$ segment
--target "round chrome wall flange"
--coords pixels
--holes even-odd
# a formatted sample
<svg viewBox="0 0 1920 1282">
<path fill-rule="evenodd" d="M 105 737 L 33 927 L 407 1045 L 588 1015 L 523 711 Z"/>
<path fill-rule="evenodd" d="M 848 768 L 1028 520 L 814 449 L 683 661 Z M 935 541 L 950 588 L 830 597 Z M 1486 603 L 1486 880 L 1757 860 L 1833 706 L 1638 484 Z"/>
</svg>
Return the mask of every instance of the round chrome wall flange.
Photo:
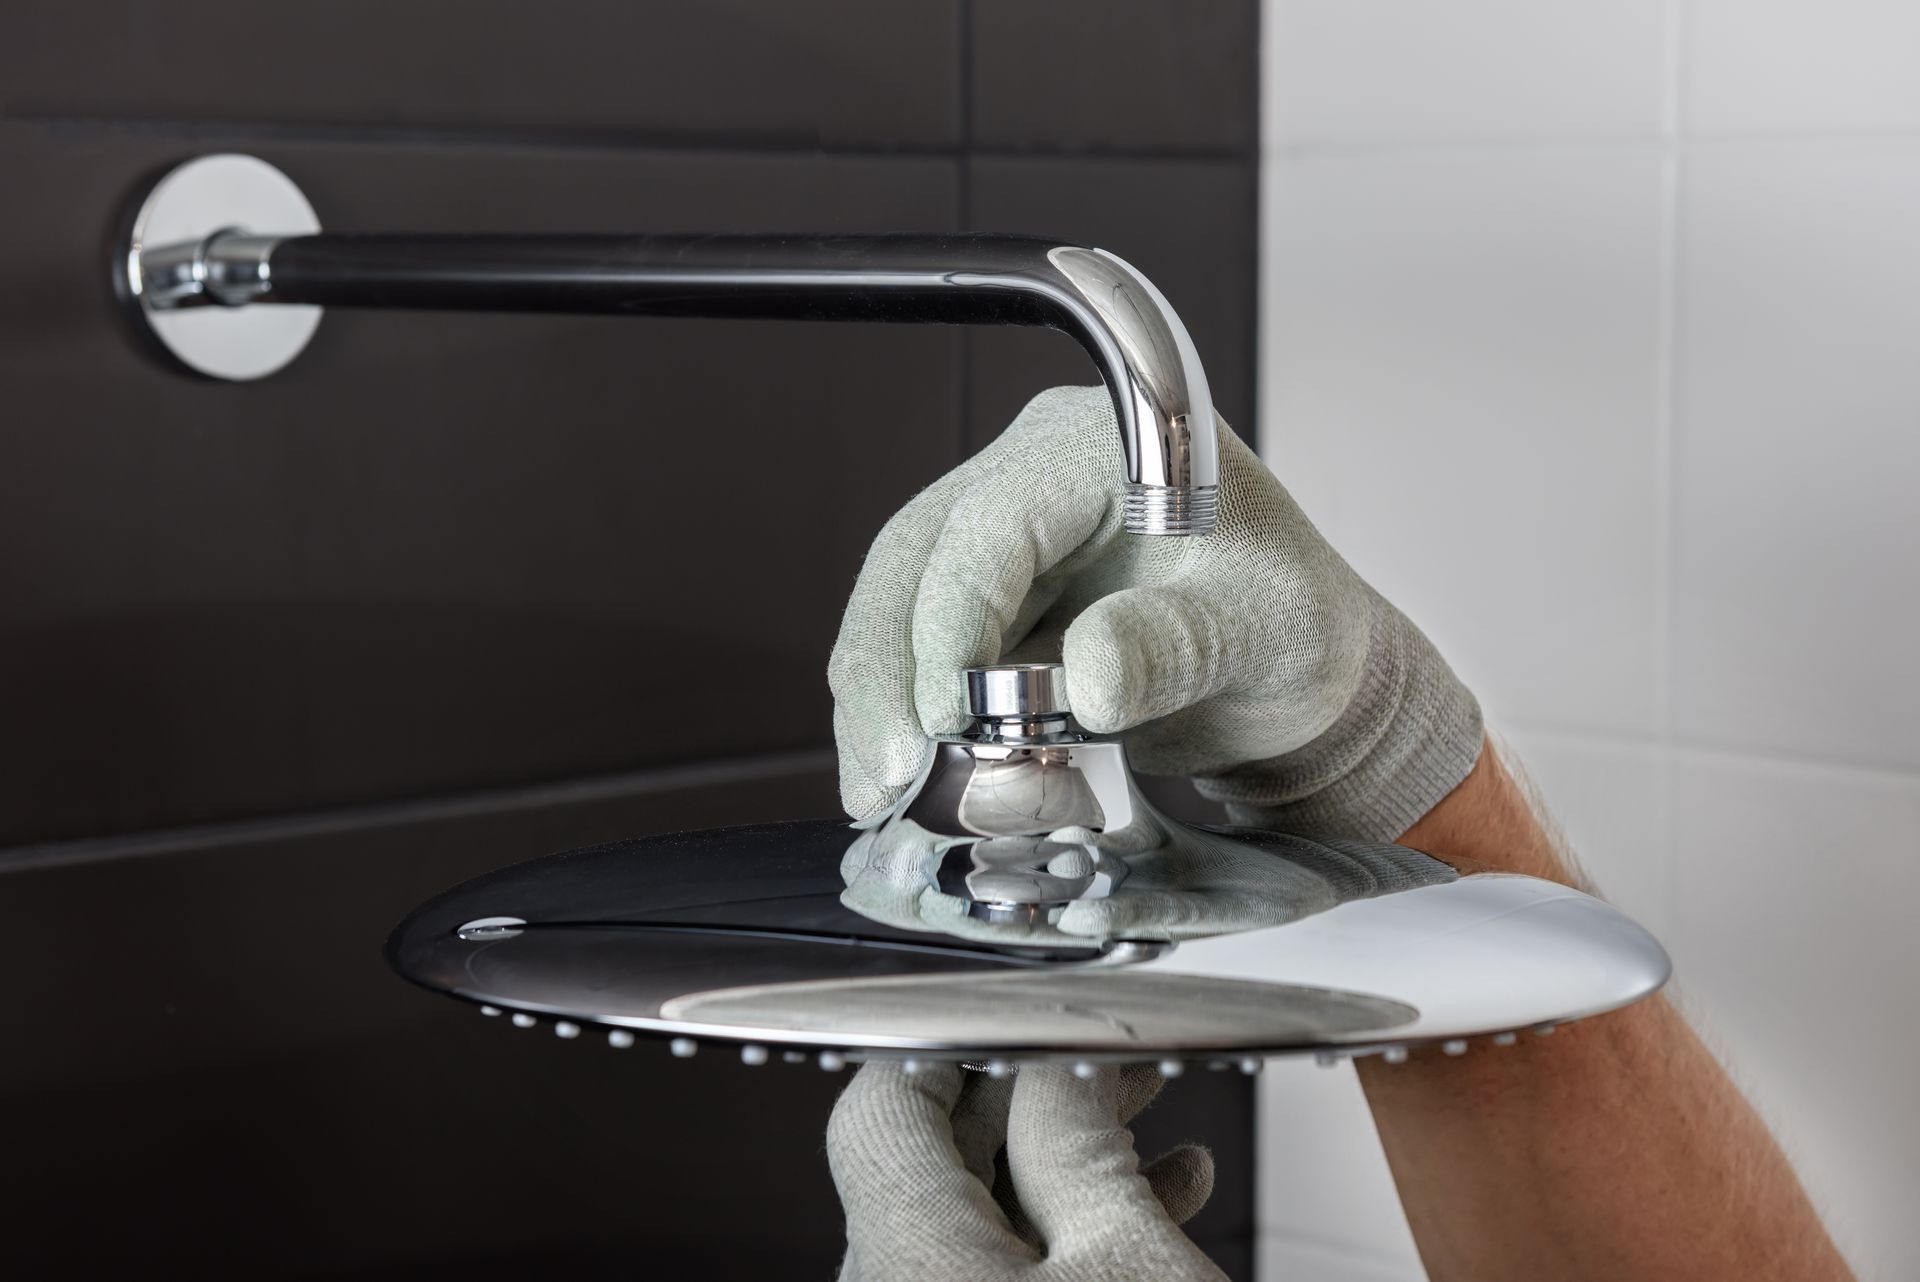
<svg viewBox="0 0 1920 1282">
<path fill-rule="evenodd" d="M 307 346 L 320 322 L 323 308 L 308 305 L 240 306 L 216 296 L 207 286 L 200 250 L 216 233 L 247 233 L 285 237 L 318 233 L 320 221 L 299 188 L 279 169 L 253 156 L 217 153 L 183 163 L 160 178 L 142 198 L 115 253 L 114 284 L 132 319 L 160 351 L 194 373 L 239 382 L 261 378 L 283 368 Z"/>
</svg>

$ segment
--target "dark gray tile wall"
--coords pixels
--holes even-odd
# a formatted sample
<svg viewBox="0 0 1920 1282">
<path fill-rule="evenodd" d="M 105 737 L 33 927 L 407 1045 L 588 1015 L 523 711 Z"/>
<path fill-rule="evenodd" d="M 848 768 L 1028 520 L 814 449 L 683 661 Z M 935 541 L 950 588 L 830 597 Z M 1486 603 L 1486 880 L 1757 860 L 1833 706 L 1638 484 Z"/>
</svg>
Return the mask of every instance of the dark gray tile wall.
<svg viewBox="0 0 1920 1282">
<path fill-rule="evenodd" d="M 388 975 L 378 945 L 404 910 L 455 880 L 539 853 L 622 835 L 835 811 L 823 661 L 862 552 L 888 512 L 1002 425 L 1035 390 L 1094 376 L 1075 348 L 1053 334 L 530 317 L 336 315 L 294 366 L 257 386 L 195 383 L 145 360 L 112 316 L 102 259 L 114 210 L 144 174 L 205 150 L 253 151 L 293 173 L 332 229 L 770 230 L 999 228 L 1099 243 L 1140 265 L 1183 311 L 1229 419 L 1251 434 L 1256 4 L 996 0 L 671 3 L 142 4 L 127 0 L 21 0 L 0 13 L 0 389 L 0 903 L 0 999 L 20 1035 L 0 1062 L 11 1161 L 0 1165 L 0 1270 L 16 1276 L 448 1277 L 503 1263 L 585 1277 L 678 1269 L 708 1277 L 831 1276 L 841 1228 L 819 1148 L 834 1078 L 561 1043 L 479 1020 Z M 1235 1074 L 1183 1078 L 1141 1124 L 1144 1151 L 1199 1136 L 1214 1144 L 1222 1178 L 1194 1233 L 1236 1278 L 1251 1272 L 1251 1091 Z"/>
<path fill-rule="evenodd" d="M 1137 155 L 1155 152 L 1183 155 L 1216 153 L 1242 159 L 1258 139 L 1258 4 L 1226 2 L 1178 3 L 1152 0 L 970 0 L 974 53 L 969 125 L 973 142 L 990 149 L 1043 152 L 1108 151 Z"/>
<path fill-rule="evenodd" d="M 16 391 L 0 498 L 6 608 L 0 650 L 31 682 L 0 683 L 0 723 L 33 731 L 0 739 L 0 776 L 19 792 L 0 812 L 0 844 L 83 836 L 660 764 L 820 742 L 831 712 L 821 668 L 866 543 L 899 501 L 958 460 L 956 337 L 943 329 L 521 316 L 359 314 L 330 317 L 305 355 L 276 377 L 240 386 L 186 379 L 147 361 L 112 323 L 93 284 L 100 273 L 100 212 L 133 176 L 182 153 L 178 142 L 117 132 L 0 125 L 0 162 L 39 198 L 0 205 L 0 230 L 28 296 L 1 317 L 0 376 Z M 281 142 L 256 149 L 300 178 L 330 227 L 591 229 L 952 227 L 956 180 L 950 164 L 927 160 Z M 862 478 L 821 503 L 831 467 Z"/>
<path fill-rule="evenodd" d="M 617 136 L 658 145 L 753 143 L 791 147 L 948 148 L 960 138 L 961 64 L 955 53 L 961 0 L 834 0 L 830 7 L 779 0 L 563 0 L 534 4 L 503 0 L 333 0 L 316 4 L 259 3 L 255 0 L 84 0 L 10 0 L 0 55 L 6 114 L 13 119 L 205 122 L 256 128 L 293 125 L 360 136 L 366 131 L 446 130 L 490 137 L 530 134 L 556 140 Z"/>
</svg>

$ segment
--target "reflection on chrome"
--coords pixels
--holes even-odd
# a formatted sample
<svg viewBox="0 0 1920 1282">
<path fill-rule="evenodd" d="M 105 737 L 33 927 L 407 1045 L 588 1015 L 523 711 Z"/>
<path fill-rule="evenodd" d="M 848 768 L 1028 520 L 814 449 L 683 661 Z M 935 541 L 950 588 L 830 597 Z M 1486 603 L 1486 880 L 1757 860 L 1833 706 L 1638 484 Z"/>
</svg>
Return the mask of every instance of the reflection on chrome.
<svg viewBox="0 0 1920 1282">
<path fill-rule="evenodd" d="M 1249 931 L 1294 922 L 1346 902 L 1455 880 L 1458 874 L 1439 861 L 1402 846 L 1337 839 L 1316 839 L 1250 830 L 1214 831 L 1162 820 L 1168 837 L 1160 846 L 1121 858 L 1104 848 L 1104 835 L 1085 829 L 1058 832 L 1047 838 L 983 838 L 940 835 L 901 815 L 857 835 L 842 862 L 842 904 L 881 924 L 986 942 L 1075 944 L 1101 948 L 1122 940 L 1184 940 Z M 1080 897 L 1042 905 L 1044 912 L 988 914 L 968 895 L 989 887 L 994 893 L 1058 894 L 1083 886 Z M 1061 865 L 1076 857 L 1097 862 L 1093 877 L 1060 876 Z M 1125 881 L 1111 887 L 1101 882 L 1116 866 Z"/>
<path fill-rule="evenodd" d="M 1063 943 L 1104 948 L 1122 940 L 1192 939 L 1285 924 L 1348 900 L 1455 879 L 1451 868 L 1415 851 L 1376 843 L 1313 840 L 1250 830 L 1205 830 L 1180 824 L 1157 812 L 1136 787 L 1121 741 L 1088 734 L 1071 722 L 1064 670 L 1059 664 L 1025 663 L 973 668 L 964 675 L 973 725 L 962 734 L 935 739 L 918 781 L 876 824 L 860 831 L 842 859 L 843 904 L 877 922 L 903 929 L 941 932 L 985 942 Z"/>
</svg>

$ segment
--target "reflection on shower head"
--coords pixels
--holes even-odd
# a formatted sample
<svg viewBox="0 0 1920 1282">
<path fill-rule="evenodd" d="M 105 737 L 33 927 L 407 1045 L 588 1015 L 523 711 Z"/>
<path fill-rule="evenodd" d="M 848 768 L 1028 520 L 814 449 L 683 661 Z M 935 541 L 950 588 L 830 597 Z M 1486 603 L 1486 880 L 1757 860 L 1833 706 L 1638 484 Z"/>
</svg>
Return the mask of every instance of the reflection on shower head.
<svg viewBox="0 0 1920 1282">
<path fill-rule="evenodd" d="M 1252 830 L 1213 831 L 1154 817 L 1161 841 L 1144 852 L 1134 848 L 1139 832 L 1098 833 L 1083 827 L 1059 829 L 1042 837 L 996 838 L 939 836 L 902 815 L 856 834 L 842 862 L 843 904 L 882 924 L 985 942 L 1108 945 L 1116 941 L 1195 939 L 1280 925 L 1328 910 L 1342 902 L 1456 880 L 1457 874 L 1444 863 L 1406 847 L 1333 838 L 1318 839 Z M 1066 901 L 1044 919 L 995 921 L 970 912 L 970 899 L 1014 892 Z M 1112 879 L 1106 888 L 1090 885 L 1101 877 Z"/>
</svg>

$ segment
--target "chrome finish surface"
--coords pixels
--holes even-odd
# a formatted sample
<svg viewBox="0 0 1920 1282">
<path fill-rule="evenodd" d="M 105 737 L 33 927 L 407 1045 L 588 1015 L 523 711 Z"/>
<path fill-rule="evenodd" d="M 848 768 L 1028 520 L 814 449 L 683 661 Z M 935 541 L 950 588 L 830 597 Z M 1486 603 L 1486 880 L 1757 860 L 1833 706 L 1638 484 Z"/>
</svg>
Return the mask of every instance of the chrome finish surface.
<svg viewBox="0 0 1920 1282">
<path fill-rule="evenodd" d="M 1064 666 L 1057 663 L 1041 664 L 1007 664 L 970 668 L 964 672 L 970 714 L 977 719 L 1027 721 L 1042 721 L 1065 717 L 1069 710 Z"/>
<path fill-rule="evenodd" d="M 1048 326 L 1072 335 L 1093 358 L 1112 398 L 1124 454 L 1125 528 L 1150 535 L 1205 534 L 1212 529 L 1218 471 L 1216 423 L 1205 372 L 1186 329 L 1164 296 L 1128 263 L 1106 251 L 1016 235 L 321 235 L 310 208 L 280 171 L 248 156 L 209 156 L 181 165 L 150 190 L 115 255 L 115 283 L 140 329 L 187 367 L 221 378 L 256 378 L 282 366 L 306 344 L 322 307 L 559 312 L 628 315 Z M 272 321 L 297 309 L 300 321 Z"/>
<path fill-rule="evenodd" d="M 1410 885 L 1453 877 L 1445 865 L 1399 848 L 1376 846 L 1357 863 L 1329 848 L 1282 834 L 1212 830 L 1184 826 L 1159 814 L 1137 787 L 1121 740 L 1088 734 L 1065 715 L 1065 673 L 1058 664 L 1011 664 L 967 670 L 968 701 L 977 710 L 1013 710 L 1006 716 L 979 715 L 965 732 L 932 740 L 923 772 L 891 809 L 853 840 L 842 862 L 846 904 L 885 925 L 992 940 L 1011 937 L 1107 949 L 1168 947 L 1170 942 L 1273 925 L 1317 912 L 1383 884 Z"/>
<path fill-rule="evenodd" d="M 1123 438 L 1128 444 L 1126 525 L 1130 532 L 1148 534 L 1205 534 L 1213 529 L 1215 488 L 1218 478 L 1213 412 L 1204 370 L 1190 337 L 1168 301 L 1147 278 L 1119 257 L 1103 250 L 1058 245 L 1047 252 L 1048 261 L 1071 283 L 1080 301 L 1101 323 L 1088 328 L 1097 359 L 1106 367 L 1128 370 L 1124 388 L 1110 377 Z M 1177 501 L 1135 505 L 1135 497 L 1146 492 L 1174 497 Z"/>
<path fill-rule="evenodd" d="M 906 807 L 876 831 L 876 842 L 898 849 L 913 844 L 927 845 L 935 886 L 967 903 L 984 920 L 1054 921 L 1069 901 L 1106 896 L 1126 874 L 1126 863 L 1099 840 L 1110 829 L 1131 834 L 1130 843 L 1152 848 L 1164 844 L 1165 826 L 1133 784 L 1119 743 L 1026 743 L 1014 745 L 984 742 L 942 742 L 925 784 Z"/>
<path fill-rule="evenodd" d="M 678 834 L 572 852 L 481 877 L 422 905 L 389 939 L 389 960 L 405 977 L 529 1025 L 544 1017 L 566 1038 L 586 1023 L 671 1037 L 673 1055 L 694 1055 L 703 1039 L 733 1045 L 749 1065 L 811 1049 L 826 1069 L 859 1059 L 984 1062 L 1047 1059 L 1082 1065 L 1153 1060 L 1171 1076 L 1187 1058 L 1255 1073 L 1262 1055 L 1313 1054 L 1324 1063 L 1375 1053 L 1396 1064 L 1424 1044 L 1458 1056 L 1479 1036 L 1499 1043 L 1643 998 L 1666 982 L 1670 964 L 1652 936 L 1606 904 L 1558 884 L 1506 874 L 1461 875 L 1437 859 L 1400 847 L 1181 825 L 1158 813 L 1137 790 L 1120 743 L 1085 734 L 1065 714 L 1065 677 L 1058 664 L 988 666 L 966 674 L 975 723 L 966 733 L 936 740 L 919 782 L 873 827 L 818 821 Z"/>
<path fill-rule="evenodd" d="M 474 920 L 459 927 L 456 932 L 460 938 L 471 941 L 487 939 L 507 938 L 516 935 L 525 924 L 524 920 L 514 917 L 489 917 Z"/>
<path fill-rule="evenodd" d="M 1023 931 L 953 936 L 879 923 L 844 903 L 840 860 L 859 834 L 836 822 L 820 821 L 671 835 L 578 851 L 489 874 L 426 903 L 396 930 L 387 952 L 401 974 L 432 989 L 512 1013 L 515 1024 L 599 1025 L 613 1046 L 618 1032 L 670 1039 L 678 1057 L 715 1042 L 754 1063 L 804 1050 L 826 1070 L 859 1060 L 959 1061 L 1006 1067 L 1017 1061 L 1205 1063 L 1246 1071 L 1267 1055 L 1313 1055 L 1325 1062 L 1369 1054 L 1400 1062 L 1416 1047 L 1457 1054 L 1462 1042 L 1508 1036 L 1625 1005 L 1658 989 L 1669 972 L 1660 946 L 1618 911 L 1564 886 L 1506 874 L 1477 874 L 1345 902 L 1303 918 L 1140 951 L 1092 940 L 1037 939 Z M 497 915 L 527 923 L 509 938 L 461 939 L 461 924 Z M 1282 866 L 1296 861 L 1278 839 L 1261 856 Z"/>
<path fill-rule="evenodd" d="M 915 976 L 740 987 L 693 995 L 663 1004 L 663 1017 L 716 1029 L 827 1035 L 856 1044 L 879 1038 L 926 1046 L 959 1037 L 975 1047 L 1023 1047 L 1058 1041 L 1082 1051 L 1131 1051 L 1142 1039 L 1185 1048 L 1231 1048 L 1350 1033 L 1375 1033 L 1410 1023 L 1417 1013 L 1405 1005 L 1363 995 L 1290 985 L 1146 973 L 1031 970 L 1007 975 Z"/>
<path fill-rule="evenodd" d="M 1132 532 L 1176 535 L 1206 533 L 1214 528 L 1217 518 L 1217 489 L 1211 486 L 1186 488 L 1136 483 L 1129 483 L 1123 498 L 1123 516 L 1127 529 Z"/>
<path fill-rule="evenodd" d="M 930 764 L 918 782 L 849 853 L 850 859 L 890 870 L 887 889 L 910 891 L 922 883 L 962 903 L 969 917 L 987 923 L 1044 927 L 1057 923 L 1068 902 L 1107 896 L 1127 874 L 1123 853 L 1146 853 L 1166 846 L 1171 829 L 1137 790 L 1120 741 L 1093 737 L 1075 727 L 1067 715 L 1066 670 L 1058 664 L 1007 664 L 970 668 L 963 674 L 974 724 L 960 735 L 937 739 Z"/>
<path fill-rule="evenodd" d="M 140 333 L 164 356 L 199 374 L 237 382 L 261 378 L 285 366 L 306 347 L 321 320 L 320 307 L 292 306 L 254 311 L 225 310 L 267 294 L 267 256 L 281 235 L 307 236 L 321 230 L 317 217 L 297 186 L 275 167 L 247 155 L 219 154 L 200 157 L 171 170 L 147 191 L 127 220 L 112 263 L 115 291 Z M 239 234 L 237 227 L 271 228 L 277 236 L 264 238 Z"/>
</svg>

